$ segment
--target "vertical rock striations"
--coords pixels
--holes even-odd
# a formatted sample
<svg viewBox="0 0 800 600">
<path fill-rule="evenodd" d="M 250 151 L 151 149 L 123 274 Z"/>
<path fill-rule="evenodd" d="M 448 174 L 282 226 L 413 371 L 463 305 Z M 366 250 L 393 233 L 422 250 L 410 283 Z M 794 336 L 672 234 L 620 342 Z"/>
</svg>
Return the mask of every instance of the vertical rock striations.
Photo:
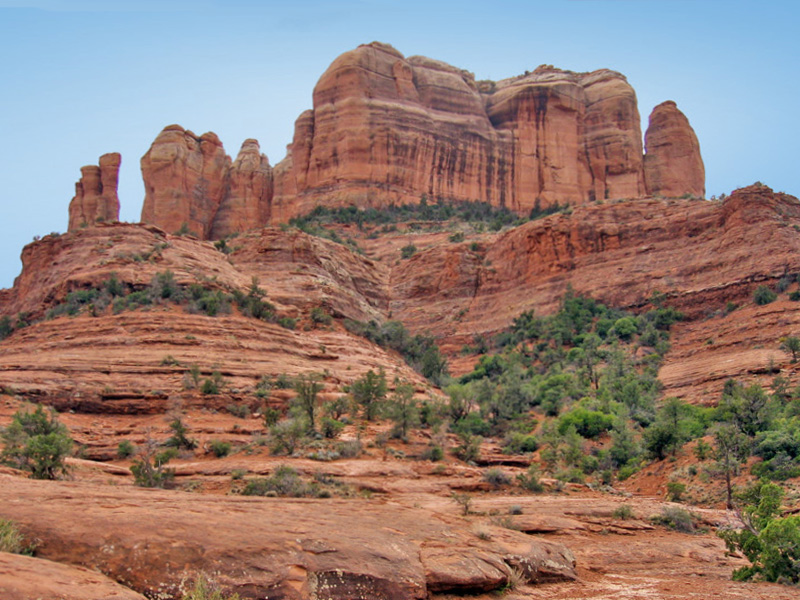
<svg viewBox="0 0 800 600">
<path fill-rule="evenodd" d="M 119 167 L 121 162 L 121 157 L 119 153 L 108 153 L 100 157 L 98 166 L 92 165 L 81 167 L 81 179 L 75 184 L 75 195 L 69 204 L 69 215 L 68 232 L 100 222 L 109 222 L 118 221 L 120 205 L 117 192 Z"/>
<path fill-rule="evenodd" d="M 208 238 L 218 209 L 227 190 L 227 176 L 230 160 L 216 134 L 209 132 L 199 137 L 178 125 L 169 125 L 161 132 L 141 160 L 141 166 L 145 189 L 145 196 L 141 221 L 154 224 L 170 232 L 186 230 L 202 239 Z"/>
<path fill-rule="evenodd" d="M 646 155 L 644 160 L 647 194 L 677 197 L 687 194 L 698 197 L 705 196 L 705 173 L 698 140 L 687 118 L 677 107 L 674 101 L 667 101 L 655 107 L 649 118 L 649 124 L 645 138 Z"/>
<path fill-rule="evenodd" d="M 141 161 L 146 193 L 141 219 L 172 232 L 184 227 L 202 239 L 212 239 L 308 213 L 318 205 L 372 207 L 419 202 L 421 198 L 450 201 L 482 201 L 526 214 L 533 210 L 609 199 L 636 198 L 649 194 L 703 196 L 704 172 L 697 140 L 685 116 L 670 101 L 658 106 L 651 117 L 644 155 L 636 94 L 623 75 L 606 69 L 581 74 L 544 65 L 530 73 L 497 82 L 477 80 L 468 72 L 426 57 L 406 57 L 390 46 L 375 42 L 340 55 L 323 74 L 313 92 L 313 108 L 300 114 L 286 158 L 272 169 L 255 140 L 246 140 L 233 164 L 213 132 L 199 137 L 175 124 L 164 129 Z"/>
<path fill-rule="evenodd" d="M 265 225 L 270 217 L 270 204 L 273 192 L 273 176 L 272 169 L 266 156 L 260 153 L 260 146 L 256 139 L 247 139 L 243 144 L 237 157 L 226 174 L 227 183 L 225 195 L 214 218 L 210 234 L 211 239 L 221 239 L 235 233 Z"/>
<path fill-rule="evenodd" d="M 418 202 L 421 196 L 451 200 L 481 200 L 525 213 L 534 208 L 606 198 L 639 197 L 645 193 L 640 125 L 635 93 L 623 76 L 608 69 L 582 75 L 545 66 L 525 75 L 498 82 L 476 82 L 472 74 L 438 61 L 420 57 L 405 58 L 391 46 L 372 42 L 338 57 L 318 82 L 314 92 L 314 109 L 298 118 L 289 158 L 291 165 L 275 176 L 290 180 L 277 182 L 274 202 L 278 215 L 302 214 L 320 202 L 331 205 L 383 205 L 393 202 Z"/>
</svg>

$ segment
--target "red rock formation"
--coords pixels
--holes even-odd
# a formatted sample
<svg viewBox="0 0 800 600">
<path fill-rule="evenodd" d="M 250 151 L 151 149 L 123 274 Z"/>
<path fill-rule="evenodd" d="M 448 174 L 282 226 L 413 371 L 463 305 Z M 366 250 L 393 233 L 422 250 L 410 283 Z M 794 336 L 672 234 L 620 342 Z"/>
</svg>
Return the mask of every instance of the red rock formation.
<svg viewBox="0 0 800 600">
<path fill-rule="evenodd" d="M 501 589 L 516 568 L 527 582 L 570 581 L 576 579 L 574 556 L 563 544 L 531 537 L 517 531 L 501 530 L 477 546 L 468 521 L 444 517 L 438 512 L 392 504 L 360 502 L 354 511 L 353 500 L 307 500 L 188 495 L 175 492 L 116 488 L 106 485 L 31 481 L 0 474 L 0 495 L 6 516 L 19 522 L 38 537 L 37 555 L 51 560 L 89 566 L 151 597 L 178 598 L 181 582 L 199 572 L 213 573 L 218 583 L 248 598 L 365 598 L 404 600 L 429 598 L 428 592 L 453 592 Z M 158 518 L 159 527 L 143 527 L 141 523 Z"/>
<path fill-rule="evenodd" d="M 459 200 L 482 200 L 523 212 L 560 202 L 578 203 L 595 198 L 639 197 L 644 194 L 639 116 L 634 92 L 621 74 L 606 70 L 581 75 L 544 66 L 529 74 L 503 81 L 476 83 L 472 74 L 438 61 L 420 57 L 405 58 L 396 49 L 383 44 L 371 43 L 338 57 L 318 82 L 314 92 L 314 108 L 299 117 L 287 166 L 276 170 L 275 214 L 280 218 L 305 213 L 318 203 L 370 205 L 419 201 L 421 196 Z"/>
<path fill-rule="evenodd" d="M 4 600 L 29 600 L 35 598 L 49 598 L 61 600 L 146 600 L 146 598 L 103 575 L 87 568 L 61 564 L 44 559 L 0 552 L 0 597 Z"/>
<path fill-rule="evenodd" d="M 178 125 L 169 125 L 161 132 L 141 160 L 141 166 L 145 187 L 145 196 L 141 221 L 155 225 L 173 233 L 184 228 L 201 239 L 208 239 L 216 213 L 227 191 L 227 173 L 231 162 L 216 134 L 209 132 L 199 137 Z"/>
<path fill-rule="evenodd" d="M 75 195 L 69 205 L 69 219 L 68 232 L 73 230 L 100 222 L 111 222 L 118 221 L 120 205 L 117 193 L 118 175 L 121 159 L 120 153 L 108 153 L 100 157 L 99 166 L 89 165 L 81 168 L 81 180 L 75 184 Z"/>
<path fill-rule="evenodd" d="M 677 197 L 687 194 L 696 197 L 705 197 L 705 173 L 698 140 L 688 120 L 673 101 L 667 101 L 655 107 L 650 116 L 649 124 L 645 137 L 646 154 L 644 159 L 645 179 L 648 194 L 670 197 Z"/>
<path fill-rule="evenodd" d="M 257 140 L 249 139 L 243 143 L 238 156 L 226 174 L 227 182 L 227 191 L 214 218 L 210 234 L 210 239 L 221 239 L 233 234 L 266 225 L 270 216 L 270 204 L 273 192 L 273 178 L 272 169 L 266 156 L 260 153 L 260 147 Z"/>
<path fill-rule="evenodd" d="M 456 201 L 480 200 L 525 214 L 536 208 L 606 199 L 639 198 L 647 192 L 636 94 L 621 74 L 606 69 L 582 74 L 543 65 L 531 73 L 497 82 L 475 80 L 471 73 L 426 57 L 406 57 L 390 46 L 374 42 L 339 56 L 322 76 L 314 89 L 314 108 L 299 115 L 287 157 L 272 170 L 254 140 L 247 140 L 232 167 L 214 133 L 198 138 L 177 125 L 165 127 L 141 162 L 147 192 L 141 220 L 174 232 L 185 223 L 197 237 L 212 239 L 308 213 L 317 205 L 366 207 L 419 201 L 423 197 Z M 668 102 L 655 110 L 650 129 L 649 180 L 654 193 L 675 196 L 687 192 L 702 196 L 704 181 L 699 148 L 687 119 Z"/>
</svg>

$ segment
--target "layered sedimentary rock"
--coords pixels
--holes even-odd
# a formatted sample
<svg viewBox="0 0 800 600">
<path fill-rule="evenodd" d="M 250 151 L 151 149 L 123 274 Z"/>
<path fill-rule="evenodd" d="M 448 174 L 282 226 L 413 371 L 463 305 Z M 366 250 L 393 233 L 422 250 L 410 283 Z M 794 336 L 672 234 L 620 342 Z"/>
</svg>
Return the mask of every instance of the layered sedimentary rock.
<svg viewBox="0 0 800 600">
<path fill-rule="evenodd" d="M 108 153 L 100 157 L 98 166 L 90 165 L 81 168 L 81 178 L 75 185 L 75 195 L 69 204 L 69 219 L 68 230 L 70 231 L 100 222 L 107 222 L 118 221 L 120 206 L 117 192 L 119 167 L 121 162 L 121 157 L 119 153 Z"/>
<path fill-rule="evenodd" d="M 273 178 L 272 169 L 266 156 L 260 153 L 260 146 L 256 139 L 247 139 L 243 144 L 237 157 L 226 174 L 226 192 L 214 218 L 210 234 L 211 239 L 222 239 L 234 233 L 241 232 L 267 223 L 270 216 L 270 206 L 273 190 Z"/>
<path fill-rule="evenodd" d="M 245 140 L 236 160 L 232 163 L 217 135 L 211 132 L 198 136 L 178 125 L 169 125 L 161 132 L 141 160 L 141 167 L 146 191 L 141 220 L 171 232 L 185 230 L 202 239 L 221 239 L 232 234 L 262 226 L 269 220 L 273 185 L 272 169 L 266 156 L 260 153 L 259 143 L 253 139 Z"/>
<path fill-rule="evenodd" d="M 673 101 L 667 101 L 657 106 L 651 113 L 645 139 L 646 154 L 644 160 L 645 180 L 648 194 L 670 197 L 678 197 L 686 194 L 702 198 L 705 194 L 705 173 L 698 140 L 687 118 L 677 107 Z"/>
<path fill-rule="evenodd" d="M 481 200 L 525 213 L 537 207 L 607 198 L 640 197 L 645 193 L 640 125 L 635 93 L 622 74 L 607 70 L 579 74 L 543 65 L 531 73 L 498 82 L 475 81 L 473 74 L 432 59 L 404 56 L 389 45 L 371 43 L 339 56 L 320 79 L 314 91 L 314 108 L 298 118 L 287 164 L 279 166 L 272 214 L 284 219 L 304 212 L 319 203 L 332 204 L 383 205 L 393 202 L 417 202 L 423 196 L 453 200 Z"/>
<path fill-rule="evenodd" d="M 164 129 L 141 161 L 146 190 L 142 220 L 173 232 L 185 226 L 199 238 L 214 239 L 307 213 L 318 205 L 366 207 L 418 202 L 423 198 L 450 201 L 482 201 L 526 214 L 533 209 L 603 200 L 642 197 L 649 192 L 669 196 L 703 193 L 704 175 L 697 141 L 685 117 L 669 102 L 655 109 L 648 138 L 652 156 L 644 158 L 636 94 L 623 75 L 606 69 L 581 74 L 544 65 L 530 73 L 497 82 L 475 80 L 473 74 L 439 61 L 417 56 L 407 58 L 389 45 L 373 42 L 339 56 L 314 87 L 313 108 L 299 115 L 287 157 L 272 169 L 255 140 L 247 140 L 232 166 L 216 135 L 208 132 L 199 138 L 175 124 Z"/>
<path fill-rule="evenodd" d="M 0 495 L 5 513 L 41 538 L 36 554 L 48 559 L 92 568 L 150 597 L 179 598 L 183 580 L 191 580 L 199 572 L 211 573 L 222 586 L 247 598 L 280 598 L 288 600 L 372 598 L 390 600 L 427 599 L 430 592 L 457 592 L 502 589 L 516 569 L 524 580 L 534 582 L 570 581 L 576 579 L 574 555 L 560 543 L 541 540 L 515 531 L 501 531 L 477 545 L 468 521 L 445 517 L 436 512 L 394 505 L 336 500 L 199 496 L 166 491 L 123 489 L 100 485 L 54 482 L 50 485 L 0 475 Z M 160 527 L 143 527 L 141 523 L 157 518 Z M 45 503 L 48 511 L 35 509 Z"/>
<path fill-rule="evenodd" d="M 231 163 L 217 135 L 210 132 L 198 136 L 178 125 L 169 125 L 161 132 L 141 160 L 141 166 L 145 187 L 145 196 L 141 221 L 154 224 L 168 231 L 186 230 L 203 239 L 208 239 L 216 215 L 227 189 L 227 174 Z"/>
</svg>

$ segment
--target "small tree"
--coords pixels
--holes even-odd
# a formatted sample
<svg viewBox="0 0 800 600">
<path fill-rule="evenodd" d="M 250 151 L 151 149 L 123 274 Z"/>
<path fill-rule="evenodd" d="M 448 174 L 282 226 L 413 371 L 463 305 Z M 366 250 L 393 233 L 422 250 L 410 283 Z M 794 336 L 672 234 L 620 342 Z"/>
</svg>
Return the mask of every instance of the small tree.
<svg viewBox="0 0 800 600">
<path fill-rule="evenodd" d="M 303 438 L 305 427 L 303 423 L 297 419 L 289 419 L 273 424 L 270 429 L 271 442 L 271 450 L 274 455 L 283 452 L 291 456 L 300 444 Z"/>
<path fill-rule="evenodd" d="M 418 407 L 414 397 L 415 387 L 408 383 L 397 383 L 395 390 L 389 405 L 389 411 L 390 417 L 396 422 L 396 434 L 401 438 L 405 439 L 409 430 L 418 423 Z"/>
<path fill-rule="evenodd" d="M 738 551 L 745 555 L 752 565 L 735 570 L 732 577 L 736 580 L 761 579 L 767 581 L 794 584 L 800 583 L 800 514 L 779 519 L 783 490 L 777 485 L 761 480 L 737 496 L 741 504 L 740 513 L 744 525 L 744 529 L 719 531 L 719 535 L 725 542 L 730 551 Z"/>
<path fill-rule="evenodd" d="M 377 414 L 381 402 L 385 400 L 387 393 L 387 384 L 384 370 L 382 368 L 376 373 L 372 370 L 370 370 L 352 384 L 350 390 L 355 401 L 363 407 L 363 414 L 365 419 L 369 421 L 373 420 Z"/>
<path fill-rule="evenodd" d="M 134 478 L 134 483 L 138 486 L 152 488 L 166 488 L 174 478 L 174 470 L 166 467 L 167 463 L 177 455 L 177 449 L 171 448 L 158 452 L 158 446 L 154 440 L 148 438 L 138 458 L 134 460 L 130 468 Z"/>
<path fill-rule="evenodd" d="M 320 380 L 320 375 L 316 373 L 298 375 L 294 380 L 293 387 L 297 395 L 292 402 L 294 408 L 306 416 L 308 423 L 308 427 L 310 431 L 315 431 L 318 397 L 319 392 L 323 390 L 323 385 Z"/>
<path fill-rule="evenodd" d="M 187 436 L 188 430 L 179 417 L 170 422 L 169 427 L 173 431 L 173 435 L 166 441 L 165 445 L 171 447 L 178 449 L 184 448 L 182 449 L 193 450 L 197 445 L 197 441 Z"/>
<path fill-rule="evenodd" d="M 798 358 L 798 353 L 800 353 L 800 338 L 793 336 L 788 336 L 781 339 L 781 348 L 792 355 L 792 363 L 796 363 Z"/>
<path fill-rule="evenodd" d="M 745 436 L 732 424 L 723 424 L 715 431 L 714 435 L 716 446 L 715 457 L 720 468 L 724 475 L 726 483 L 727 509 L 733 509 L 733 500 L 732 477 L 748 453 L 749 444 Z"/>
<path fill-rule="evenodd" d="M 5 446 L 0 458 L 4 463 L 19 469 L 30 471 L 34 478 L 51 480 L 66 473 L 67 469 L 65 459 L 71 450 L 73 443 L 65 426 L 58 421 L 55 411 L 46 412 L 42 405 L 37 405 L 34 411 L 21 410 L 14 414 L 11 423 L 1 435 Z"/>
</svg>

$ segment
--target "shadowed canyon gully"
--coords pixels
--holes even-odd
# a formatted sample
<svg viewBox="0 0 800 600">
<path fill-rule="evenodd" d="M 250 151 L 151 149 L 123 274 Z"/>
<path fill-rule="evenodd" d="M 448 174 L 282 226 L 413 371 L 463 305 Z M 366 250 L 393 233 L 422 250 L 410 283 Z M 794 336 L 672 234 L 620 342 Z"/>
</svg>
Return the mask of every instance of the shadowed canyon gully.
<svg viewBox="0 0 800 600">
<path fill-rule="evenodd" d="M 534 598 L 789 598 L 791 587 L 730 582 L 731 571 L 747 561 L 727 552 L 712 528 L 739 522 L 718 504 L 692 509 L 705 532 L 689 535 L 652 524 L 665 507 L 666 461 L 657 461 L 609 490 L 543 478 L 544 495 L 486 481 L 486 467 L 499 466 L 519 476 L 538 455 L 508 457 L 488 435 L 470 463 L 455 457 L 459 436 L 427 428 L 391 441 L 389 421 L 353 419 L 339 434 L 343 444 L 359 444 L 360 455 L 329 460 L 307 454 L 280 456 L 266 449 L 268 410 L 283 414 L 296 393 L 287 386 L 258 389 L 262 375 L 275 379 L 319 372 L 321 403 L 332 404 L 369 371 L 383 371 L 395 391 L 406 381 L 419 401 L 438 403 L 445 394 L 392 351 L 361 336 L 349 323 L 400 321 L 411 333 L 433 336 L 456 376 L 471 371 L 479 355 L 463 347 L 501 332 L 525 311 L 552 315 L 568 290 L 635 313 L 651 308 L 654 297 L 686 315 L 672 330 L 671 346 L 660 367 L 661 397 L 675 396 L 695 405 L 715 405 L 727 378 L 768 383 L 777 372 L 797 386 L 796 367 L 777 340 L 800 330 L 800 312 L 785 294 L 766 306 L 752 303 L 754 289 L 800 272 L 800 201 L 757 183 L 719 200 L 704 200 L 704 171 L 698 141 L 687 119 L 670 100 L 655 107 L 643 139 L 635 93 L 622 74 L 607 70 L 579 74 L 546 66 L 502 82 L 478 81 L 468 72 L 425 57 L 406 57 L 388 45 L 372 42 L 336 58 L 314 89 L 313 108 L 298 117 L 287 157 L 273 167 L 250 138 L 232 161 L 215 133 L 195 134 L 177 125 L 166 126 L 140 161 L 145 190 L 141 224 L 118 223 L 118 153 L 104 154 L 97 165 L 84 167 L 69 209 L 68 233 L 47 235 L 22 249 L 22 271 L 11 289 L 0 290 L 0 314 L 14 327 L 0 343 L 0 426 L 28 401 L 55 407 L 79 447 L 67 481 L 34 481 L 14 469 L 0 467 L 0 519 L 12 519 L 35 545 L 35 557 L 0 553 L 0 595 L 4 598 L 177 598 L 198 573 L 242 598 L 386 599 L 483 597 Z M 316 208 L 384 209 L 422 203 L 482 202 L 524 216 L 550 210 L 556 214 L 495 228 L 454 220 L 328 226 L 342 244 L 285 225 Z M 178 415 L 196 444 L 172 462 L 177 490 L 145 490 L 133 485 L 132 457 L 118 455 L 121 441 L 141 447 L 168 437 Z M 173 288 L 207 299 L 231 294 L 268 301 L 271 319 L 254 318 L 243 303 L 213 314 L 166 301 L 171 292 L 137 308 L 130 299 L 149 295 L 166 272 Z M 244 476 L 274 476 L 287 466 L 320 485 L 337 486 L 337 498 L 244 497 Z M 102 304 L 92 295 L 113 283 L 130 295 Z M 77 292 L 92 298 L 72 316 L 62 311 Z M 447 449 L 442 461 L 420 460 L 434 443 Z M 198 382 L 223 379 L 223 389 L 202 393 Z M 238 450 L 218 459 L 211 448 L 222 441 Z"/>
</svg>

